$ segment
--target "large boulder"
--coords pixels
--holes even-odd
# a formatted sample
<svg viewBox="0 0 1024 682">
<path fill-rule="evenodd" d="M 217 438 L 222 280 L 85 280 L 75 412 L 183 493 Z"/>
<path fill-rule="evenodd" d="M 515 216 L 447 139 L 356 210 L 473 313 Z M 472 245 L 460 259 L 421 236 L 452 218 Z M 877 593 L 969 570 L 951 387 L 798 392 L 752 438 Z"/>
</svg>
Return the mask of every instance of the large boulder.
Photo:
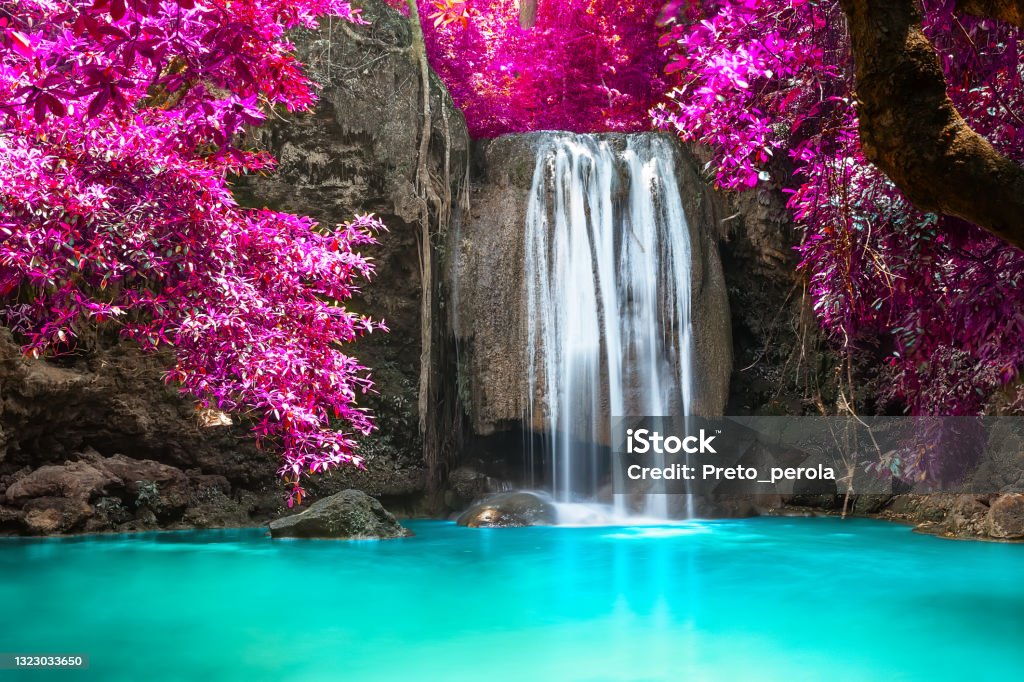
<svg viewBox="0 0 1024 682">
<path fill-rule="evenodd" d="M 1024 539 L 1024 494 L 1018 493 L 1012 493 L 1000 496 L 992 502 L 989 513 L 989 535 L 995 539 L 1011 540 Z"/>
<path fill-rule="evenodd" d="M 5 494 L 7 502 L 19 506 L 34 498 L 59 497 L 85 502 L 102 493 L 112 486 L 121 484 L 121 480 L 114 474 L 101 466 L 95 466 L 86 462 L 66 462 L 62 465 L 47 465 L 34 470 L 24 477 L 17 480 L 7 488 Z"/>
<path fill-rule="evenodd" d="M 304 511 L 272 521 L 269 525 L 270 535 L 275 538 L 383 539 L 400 538 L 412 535 L 411 531 L 401 526 L 392 514 L 385 509 L 377 500 L 360 491 L 349 489 L 317 501 Z"/>
<path fill-rule="evenodd" d="M 79 499 L 72 499 L 60 497 L 43 497 L 30 500 L 23 509 L 24 516 L 22 521 L 25 531 L 33 535 L 48 535 L 65 533 L 78 529 L 84 521 L 93 515 L 94 511 L 93 507 Z"/>
<path fill-rule="evenodd" d="M 518 527 L 552 525 L 557 524 L 557 510 L 548 499 L 535 493 L 525 492 L 506 492 L 490 496 L 469 508 L 458 517 L 457 521 L 459 525 L 471 527 Z"/>
</svg>

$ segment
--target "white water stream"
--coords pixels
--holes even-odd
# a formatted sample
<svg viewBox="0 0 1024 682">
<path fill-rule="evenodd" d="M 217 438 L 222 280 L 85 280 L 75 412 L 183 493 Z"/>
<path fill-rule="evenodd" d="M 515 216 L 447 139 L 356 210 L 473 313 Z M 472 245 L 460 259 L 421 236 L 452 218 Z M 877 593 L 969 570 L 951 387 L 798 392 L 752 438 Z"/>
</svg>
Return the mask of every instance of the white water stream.
<svg viewBox="0 0 1024 682">
<path fill-rule="evenodd" d="M 559 503 L 593 502 L 608 474 L 608 448 L 613 417 L 689 415 L 692 395 L 691 254 L 690 233 L 678 188 L 672 143 L 657 135 L 629 135 L 620 145 L 596 136 L 566 134 L 545 135 L 539 145 L 525 225 L 525 258 L 528 324 L 527 368 L 530 378 L 530 406 L 526 424 L 544 423 L 549 488 Z M 646 494 L 642 512 L 647 517 L 665 518 L 668 512 L 665 494 Z M 625 494 L 616 494 L 615 515 L 626 515 L 630 510 Z"/>
</svg>

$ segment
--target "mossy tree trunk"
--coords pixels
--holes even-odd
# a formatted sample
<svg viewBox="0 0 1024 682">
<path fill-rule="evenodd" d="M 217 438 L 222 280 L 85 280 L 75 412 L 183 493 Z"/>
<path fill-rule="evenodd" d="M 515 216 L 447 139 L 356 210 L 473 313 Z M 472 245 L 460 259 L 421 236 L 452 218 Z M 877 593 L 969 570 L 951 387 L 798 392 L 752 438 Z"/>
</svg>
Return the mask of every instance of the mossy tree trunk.
<svg viewBox="0 0 1024 682">
<path fill-rule="evenodd" d="M 946 82 L 935 50 L 923 32 L 921 11 L 916 0 L 840 0 L 849 22 L 856 73 L 856 90 L 861 142 L 865 156 L 882 170 L 918 209 L 960 217 L 1019 247 L 1024 247 L 1024 167 L 1005 157 L 963 120 L 946 93 Z M 959 4 L 970 11 L 987 11 L 1003 19 L 1021 21 L 1023 1 L 1019 0 L 967 0 Z"/>
</svg>

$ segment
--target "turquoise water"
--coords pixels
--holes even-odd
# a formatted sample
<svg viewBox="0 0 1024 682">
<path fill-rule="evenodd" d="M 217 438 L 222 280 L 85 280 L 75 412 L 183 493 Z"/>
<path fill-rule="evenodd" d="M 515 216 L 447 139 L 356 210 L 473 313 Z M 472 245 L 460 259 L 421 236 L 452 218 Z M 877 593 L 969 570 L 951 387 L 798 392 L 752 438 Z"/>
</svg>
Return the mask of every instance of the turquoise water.
<svg viewBox="0 0 1024 682">
<path fill-rule="evenodd" d="M 907 527 L 863 520 L 809 519 L 753 519 L 658 527 L 467 529 L 443 522 L 412 522 L 416 538 L 379 542 L 271 541 L 258 530 L 191 532 L 49 540 L 0 540 L 0 652 L 85 653 L 92 659 L 89 670 L 52 672 L 0 671 L 0 680 L 220 681 L 309 680 L 492 682 L 663 680 L 1024 680 L 1024 546 L 948 541 L 912 534 Z"/>
</svg>

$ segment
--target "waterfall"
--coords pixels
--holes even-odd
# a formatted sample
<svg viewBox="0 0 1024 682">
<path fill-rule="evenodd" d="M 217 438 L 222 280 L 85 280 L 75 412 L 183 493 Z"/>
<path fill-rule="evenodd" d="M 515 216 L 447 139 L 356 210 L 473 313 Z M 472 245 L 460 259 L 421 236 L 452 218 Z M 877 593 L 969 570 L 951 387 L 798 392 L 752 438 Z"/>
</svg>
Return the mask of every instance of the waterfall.
<svg viewBox="0 0 1024 682">
<path fill-rule="evenodd" d="M 608 474 L 611 417 L 689 415 L 692 403 L 691 240 L 675 171 L 675 156 L 672 142 L 658 135 L 627 136 L 619 145 L 588 135 L 550 134 L 540 140 L 527 209 L 524 250 L 527 314 L 526 369 L 530 375 L 527 424 L 543 424 L 549 485 L 556 500 L 563 502 L 593 501 Z M 666 517 L 666 495 L 646 495 L 645 513 Z M 626 496 L 618 493 L 615 506 L 626 512 Z"/>
</svg>

